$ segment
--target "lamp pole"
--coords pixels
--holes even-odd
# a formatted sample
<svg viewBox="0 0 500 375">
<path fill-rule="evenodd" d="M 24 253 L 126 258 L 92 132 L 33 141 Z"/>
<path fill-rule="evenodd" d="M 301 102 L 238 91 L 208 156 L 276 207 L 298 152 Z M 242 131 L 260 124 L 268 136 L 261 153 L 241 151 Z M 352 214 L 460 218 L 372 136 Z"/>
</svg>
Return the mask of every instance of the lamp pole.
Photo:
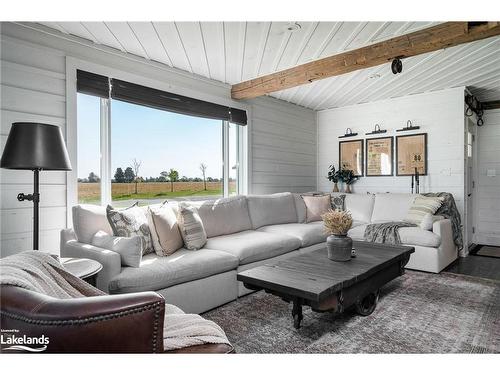
<svg viewBox="0 0 500 375">
<path fill-rule="evenodd" d="M 18 201 L 26 201 L 24 200 L 33 201 L 34 206 L 33 209 L 33 250 L 39 250 L 39 204 L 40 200 L 39 185 L 39 175 L 40 169 L 33 169 L 34 175 L 34 190 L 33 194 L 28 194 L 20 193 L 17 197 Z"/>
</svg>

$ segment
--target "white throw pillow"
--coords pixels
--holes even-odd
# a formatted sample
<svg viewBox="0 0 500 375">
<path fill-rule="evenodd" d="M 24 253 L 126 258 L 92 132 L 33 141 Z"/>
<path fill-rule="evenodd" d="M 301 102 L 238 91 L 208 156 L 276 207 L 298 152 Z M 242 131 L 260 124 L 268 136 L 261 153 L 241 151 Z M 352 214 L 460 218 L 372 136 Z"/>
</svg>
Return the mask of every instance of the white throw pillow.
<svg viewBox="0 0 500 375">
<path fill-rule="evenodd" d="M 143 242 L 140 236 L 126 237 L 119 237 L 111 235 L 101 230 L 94 234 L 92 241 L 92 245 L 119 253 L 121 258 L 122 265 L 138 268 L 140 265 L 142 257 L 142 246 Z"/>
<path fill-rule="evenodd" d="M 176 215 L 171 207 L 166 202 L 159 206 L 150 206 L 148 209 L 148 218 L 150 221 L 150 226 L 153 245 L 155 252 L 158 256 L 167 256 L 172 254 L 179 249 L 183 247 L 183 240 L 179 228 Z"/>
<path fill-rule="evenodd" d="M 409 209 L 405 219 L 406 222 L 412 223 L 420 225 L 424 217 L 427 213 L 433 215 L 441 206 L 444 200 L 444 197 L 431 197 L 417 196 L 412 204 Z"/>
<path fill-rule="evenodd" d="M 198 213 L 197 208 L 186 202 L 181 202 L 179 205 L 178 215 L 177 219 L 182 238 L 183 238 L 185 247 L 190 250 L 197 250 L 202 248 L 207 243 L 207 236 L 201 219 Z"/>
</svg>

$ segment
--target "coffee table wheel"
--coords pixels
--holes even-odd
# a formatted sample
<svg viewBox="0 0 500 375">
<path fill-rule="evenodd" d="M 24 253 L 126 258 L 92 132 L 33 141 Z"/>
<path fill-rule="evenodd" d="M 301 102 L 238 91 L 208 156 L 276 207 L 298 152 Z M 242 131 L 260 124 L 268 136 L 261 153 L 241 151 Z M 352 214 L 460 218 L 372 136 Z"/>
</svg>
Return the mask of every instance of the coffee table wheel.
<svg viewBox="0 0 500 375">
<path fill-rule="evenodd" d="M 377 291 L 369 294 L 361 300 L 357 302 L 356 301 L 355 307 L 356 311 L 359 315 L 366 316 L 372 314 L 376 307 L 378 301 L 379 295 L 379 291 Z"/>
</svg>

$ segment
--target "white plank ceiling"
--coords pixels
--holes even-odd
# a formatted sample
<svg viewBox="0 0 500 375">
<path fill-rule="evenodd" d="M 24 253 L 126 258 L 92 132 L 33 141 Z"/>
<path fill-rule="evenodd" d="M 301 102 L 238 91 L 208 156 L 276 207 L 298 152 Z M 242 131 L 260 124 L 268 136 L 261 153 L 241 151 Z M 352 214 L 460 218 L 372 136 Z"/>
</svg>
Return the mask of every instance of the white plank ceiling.
<svg viewBox="0 0 500 375">
<path fill-rule="evenodd" d="M 301 22 L 297 30 L 289 32 L 288 28 L 292 23 L 280 22 L 43 22 L 45 26 L 135 55 L 222 82 L 232 84 L 295 66 L 313 60 L 357 48 L 434 25 L 430 22 Z M 482 101 L 500 100 L 500 36 L 406 59 L 403 62 L 403 74 L 393 75 L 388 64 L 358 71 L 270 94 L 275 97 L 299 105 L 317 110 L 349 105 L 459 86 L 467 86 Z"/>
</svg>

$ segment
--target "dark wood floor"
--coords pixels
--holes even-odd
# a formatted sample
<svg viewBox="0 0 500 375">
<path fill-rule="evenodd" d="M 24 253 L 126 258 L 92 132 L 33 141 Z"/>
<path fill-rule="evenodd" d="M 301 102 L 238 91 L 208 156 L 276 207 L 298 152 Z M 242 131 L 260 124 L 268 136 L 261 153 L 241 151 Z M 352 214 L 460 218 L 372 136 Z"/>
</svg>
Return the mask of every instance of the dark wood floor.
<svg viewBox="0 0 500 375">
<path fill-rule="evenodd" d="M 447 272 L 468 275 L 500 281 L 500 258 L 489 257 L 473 255 L 466 257 L 460 257 L 443 271 Z"/>
</svg>

